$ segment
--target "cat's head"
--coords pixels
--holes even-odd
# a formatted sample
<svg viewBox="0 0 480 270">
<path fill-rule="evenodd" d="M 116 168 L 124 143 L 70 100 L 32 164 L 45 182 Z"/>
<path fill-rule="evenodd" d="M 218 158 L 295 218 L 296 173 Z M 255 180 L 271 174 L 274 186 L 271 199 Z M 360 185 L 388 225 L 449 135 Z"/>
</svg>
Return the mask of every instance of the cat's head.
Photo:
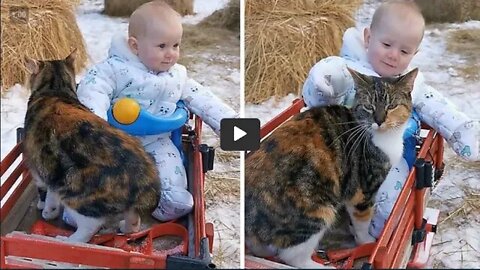
<svg viewBox="0 0 480 270">
<path fill-rule="evenodd" d="M 355 84 L 356 92 L 354 102 L 352 109 L 356 119 L 375 130 L 382 132 L 400 127 L 407 122 L 412 112 L 412 105 L 411 92 L 419 69 L 416 68 L 408 73 L 397 78 L 383 78 L 367 76 L 350 69 L 349 70 L 352 75 Z"/>
<path fill-rule="evenodd" d="M 25 60 L 25 64 L 30 74 L 28 82 L 28 87 L 31 89 L 32 93 L 38 89 L 44 86 L 46 82 L 50 82 L 54 80 L 58 80 L 65 84 L 74 87 L 71 89 L 75 89 L 75 70 L 74 65 L 76 54 L 76 48 L 64 59 L 58 60 L 44 61 L 36 60 L 26 57 Z"/>
</svg>

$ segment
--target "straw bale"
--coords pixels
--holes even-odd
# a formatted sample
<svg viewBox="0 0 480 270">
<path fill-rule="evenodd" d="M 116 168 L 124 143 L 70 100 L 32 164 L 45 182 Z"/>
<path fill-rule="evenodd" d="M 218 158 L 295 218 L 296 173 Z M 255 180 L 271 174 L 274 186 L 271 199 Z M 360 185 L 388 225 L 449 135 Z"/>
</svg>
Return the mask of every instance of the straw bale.
<svg viewBox="0 0 480 270">
<path fill-rule="evenodd" d="M 480 0 L 415 0 L 421 9 L 427 23 L 441 22 L 461 22 L 469 20 L 480 20 Z"/>
<path fill-rule="evenodd" d="M 302 85 L 312 65 L 322 58 L 333 55 L 337 55 L 341 46 L 343 33 L 349 27 L 354 25 L 353 15 L 363 0 L 350 1 L 344 0 L 325 0 L 321 1 L 309 0 L 298 1 L 280 0 L 247 0 L 245 14 L 245 58 L 245 98 L 247 102 L 260 103 L 272 96 L 282 97 L 290 93 L 300 94 Z"/>
<path fill-rule="evenodd" d="M 40 60 L 47 60 L 60 59 L 66 57 L 75 48 L 77 48 L 76 69 L 80 70 L 85 67 L 87 60 L 87 56 L 84 41 L 81 33 L 78 27 L 74 13 L 74 9 L 80 0 L 40 0 L 36 1 L 26 0 L 3 0 L 1 3 L 1 60 L 1 86 L 2 92 L 8 89 L 16 83 L 24 83 L 26 78 L 27 72 L 24 62 L 25 56 Z"/>
<path fill-rule="evenodd" d="M 216 11 L 206 18 L 199 23 L 199 25 L 204 26 L 211 26 L 215 27 L 226 28 L 233 31 L 238 32 L 240 31 L 240 0 L 230 0 L 226 7 L 222 9 Z"/>
<path fill-rule="evenodd" d="M 151 2 L 153 0 L 105 0 L 104 13 L 107 15 L 112 16 L 125 17 L 129 17 L 133 11 L 141 5 L 147 2 Z M 188 15 L 194 14 L 193 0 L 163 0 L 166 2 L 175 10 L 183 16 Z"/>
</svg>

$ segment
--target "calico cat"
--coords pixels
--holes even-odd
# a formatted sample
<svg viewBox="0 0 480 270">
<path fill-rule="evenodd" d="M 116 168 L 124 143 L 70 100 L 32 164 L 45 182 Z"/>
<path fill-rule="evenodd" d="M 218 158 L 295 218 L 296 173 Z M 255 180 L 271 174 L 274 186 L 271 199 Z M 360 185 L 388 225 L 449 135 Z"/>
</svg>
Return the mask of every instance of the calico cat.
<svg viewBox="0 0 480 270">
<path fill-rule="evenodd" d="M 279 127 L 261 143 L 260 149 L 247 155 L 245 166 L 245 237 L 247 249 L 255 255 L 264 257 L 276 255 L 287 264 L 302 268 L 323 268 L 326 267 L 313 261 L 311 255 L 326 231 L 335 221 L 340 207 L 345 206 L 352 222 L 356 242 L 359 244 L 376 241 L 367 232 L 372 217 L 375 194 L 384 180 L 391 166 L 401 160 L 403 149 L 403 134 L 412 109 L 411 92 L 417 69 L 397 79 L 388 79 L 366 76 L 351 70 L 356 90 L 354 103 L 351 109 L 338 105 L 334 105 L 312 108 L 295 116 Z"/>
<path fill-rule="evenodd" d="M 24 152 L 28 168 L 39 186 L 47 190 L 45 205 L 39 203 L 38 207 L 43 207 L 42 216 L 47 219 L 57 218 L 61 204 L 71 214 L 77 225 L 77 230 L 65 240 L 75 242 L 88 242 L 103 224 L 108 226 L 121 214 L 125 217 L 124 232 L 137 232 L 140 228 L 140 212 L 154 210 L 158 203 L 160 183 L 157 169 L 151 156 L 147 154 L 139 141 L 123 132 L 112 127 L 104 120 L 94 114 L 79 102 L 76 94 L 75 73 L 74 69 L 75 51 L 63 60 L 47 61 L 26 60 L 26 65 L 31 74 L 29 81 L 31 91 L 25 119 L 25 131 Z"/>
</svg>

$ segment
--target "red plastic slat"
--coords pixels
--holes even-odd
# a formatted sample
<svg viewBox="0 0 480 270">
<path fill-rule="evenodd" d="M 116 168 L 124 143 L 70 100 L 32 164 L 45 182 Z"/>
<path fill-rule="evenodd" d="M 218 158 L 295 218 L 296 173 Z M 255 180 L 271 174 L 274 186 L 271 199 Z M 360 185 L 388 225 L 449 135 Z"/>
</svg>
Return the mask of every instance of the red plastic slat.
<svg viewBox="0 0 480 270">
<path fill-rule="evenodd" d="M 9 213 L 11 209 L 14 205 L 15 203 L 22 194 L 25 189 L 30 182 L 31 181 L 31 177 L 30 173 L 26 173 L 23 178 L 19 184 L 12 193 L 1 208 L 0 211 L 0 222 L 4 222 L 3 221 Z"/>
<path fill-rule="evenodd" d="M 22 160 L 14 170 L 0 187 L 0 200 L 3 199 L 10 189 L 19 178 L 20 175 L 26 170 L 25 165 L 25 160 Z"/>
<path fill-rule="evenodd" d="M 18 143 L 18 144 L 14 146 L 14 147 L 5 157 L 1 162 L 0 166 L 1 168 L 1 177 L 5 173 L 17 158 L 20 154 L 22 149 L 22 143 Z"/>
</svg>

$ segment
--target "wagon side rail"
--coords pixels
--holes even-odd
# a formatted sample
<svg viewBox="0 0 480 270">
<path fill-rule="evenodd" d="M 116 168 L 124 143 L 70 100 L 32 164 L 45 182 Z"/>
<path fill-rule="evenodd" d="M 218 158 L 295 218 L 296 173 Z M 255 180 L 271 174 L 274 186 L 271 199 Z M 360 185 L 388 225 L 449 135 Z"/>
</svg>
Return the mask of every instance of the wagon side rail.
<svg viewBox="0 0 480 270">
<path fill-rule="evenodd" d="M 423 127 L 430 130 L 419 151 L 415 165 L 410 172 L 402 190 L 383 229 L 369 258 L 368 264 L 364 264 L 364 268 L 370 268 L 372 264 L 375 269 L 407 267 L 407 263 L 411 268 L 420 262 L 410 260 L 416 258 L 418 252 L 429 252 L 425 249 L 427 234 L 436 232 L 436 216 L 433 216 L 429 221 L 428 217 L 432 216 L 431 212 L 436 210 L 430 209 L 428 215 L 426 212 L 426 204 L 434 179 L 435 167 L 443 167 L 443 140 L 442 136 L 432 129 L 426 126 Z M 418 265 L 420 268 L 424 265 Z M 436 214 L 438 217 L 438 210 Z"/>
<path fill-rule="evenodd" d="M 24 213 L 29 206 L 29 203 L 16 204 L 17 201 L 22 202 L 29 202 L 31 199 L 23 191 L 29 188 L 33 188 L 33 185 L 29 186 L 32 178 L 26 167 L 25 161 L 23 158 L 23 145 L 22 141 L 23 135 L 23 128 L 17 128 L 17 143 L 14 147 L 5 157 L 0 163 L 1 171 L 1 177 L 6 176 L 4 182 L 3 180 L 0 186 L 0 199 L 2 203 L 0 207 L 0 222 L 2 226 L 2 235 L 9 229 L 16 226 L 22 217 L 16 216 L 12 218 L 13 213 L 11 214 L 13 208 L 15 213 L 18 212 Z M 10 218 L 8 222 L 6 221 L 7 217 Z"/>
</svg>

